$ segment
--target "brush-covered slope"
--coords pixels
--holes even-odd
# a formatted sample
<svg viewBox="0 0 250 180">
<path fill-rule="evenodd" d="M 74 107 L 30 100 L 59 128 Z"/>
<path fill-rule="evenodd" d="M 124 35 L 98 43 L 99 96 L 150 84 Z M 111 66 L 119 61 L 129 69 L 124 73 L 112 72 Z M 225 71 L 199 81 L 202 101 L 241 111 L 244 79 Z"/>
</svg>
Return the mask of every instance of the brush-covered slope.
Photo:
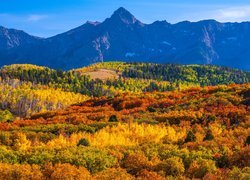
<svg viewBox="0 0 250 180">
<path fill-rule="evenodd" d="M 111 179 L 115 177 L 119 179 L 179 179 L 194 178 L 215 179 L 219 177 L 225 179 L 247 179 L 249 175 L 250 142 L 249 130 L 250 116 L 249 112 L 250 85 L 224 85 L 215 87 L 193 88 L 182 91 L 145 93 L 128 93 L 111 98 L 106 97 L 91 99 L 82 103 L 71 106 L 65 109 L 33 115 L 30 119 L 20 120 L 16 119 L 12 122 L 0 122 L 0 168 L 1 166 L 0 177 L 4 179 L 18 175 L 27 178 L 48 179 L 52 177 L 56 179 L 64 178 L 89 179 Z"/>
</svg>

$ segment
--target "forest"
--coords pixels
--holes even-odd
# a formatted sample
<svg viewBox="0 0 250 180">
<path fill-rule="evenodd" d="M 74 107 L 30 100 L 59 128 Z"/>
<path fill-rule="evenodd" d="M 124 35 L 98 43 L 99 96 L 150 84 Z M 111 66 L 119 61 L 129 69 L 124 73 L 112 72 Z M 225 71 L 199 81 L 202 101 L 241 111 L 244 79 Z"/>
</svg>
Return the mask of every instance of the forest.
<svg viewBox="0 0 250 180">
<path fill-rule="evenodd" d="M 200 179 L 237 179 L 248 180 L 250 176 L 250 73 L 243 71 L 218 66 L 186 65 L 110 62 L 106 62 L 68 71 L 56 70 L 33 65 L 14 65 L 1 67 L 0 75 L 0 179 L 50 179 L 54 180 L 63 179 L 129 180 Z M 106 79 L 92 78 L 91 73 L 103 69 L 113 71 L 117 75 Z"/>
</svg>

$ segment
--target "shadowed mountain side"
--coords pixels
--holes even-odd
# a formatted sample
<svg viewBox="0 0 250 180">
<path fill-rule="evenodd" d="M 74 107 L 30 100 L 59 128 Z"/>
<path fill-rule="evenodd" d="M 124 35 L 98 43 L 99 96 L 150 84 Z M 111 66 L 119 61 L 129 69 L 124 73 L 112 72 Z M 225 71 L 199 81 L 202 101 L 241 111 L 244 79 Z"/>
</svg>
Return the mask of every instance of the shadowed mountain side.
<svg viewBox="0 0 250 180">
<path fill-rule="evenodd" d="M 250 70 L 250 66 L 249 59 L 250 51 L 249 47 L 250 43 L 250 22 L 236 23 L 220 23 L 214 20 L 208 20 L 196 22 L 190 22 L 186 21 L 175 24 L 170 24 L 165 21 L 157 21 L 151 24 L 145 24 L 136 19 L 130 12 L 122 7 L 115 11 L 111 17 L 102 22 L 88 22 L 76 28 L 64 33 L 45 39 L 37 38 L 29 35 L 21 31 L 11 30 L 1 27 L 0 30 L 0 65 L 16 63 L 29 63 L 48 66 L 53 68 L 70 69 L 84 66 L 97 62 L 112 60 L 138 61 L 164 63 L 193 64 L 211 64 L 227 66 L 248 70 Z"/>
</svg>

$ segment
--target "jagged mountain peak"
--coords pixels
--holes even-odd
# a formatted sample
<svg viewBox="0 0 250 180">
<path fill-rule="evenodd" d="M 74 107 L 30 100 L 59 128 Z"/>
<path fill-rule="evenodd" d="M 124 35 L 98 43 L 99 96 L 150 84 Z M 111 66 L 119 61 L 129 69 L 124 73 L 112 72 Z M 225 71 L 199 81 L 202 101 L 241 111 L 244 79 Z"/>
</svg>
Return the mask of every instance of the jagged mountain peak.
<svg viewBox="0 0 250 180">
<path fill-rule="evenodd" d="M 114 21 L 115 23 L 119 22 L 119 21 L 124 23 L 127 24 L 134 24 L 138 23 L 143 24 L 137 19 L 136 19 L 134 15 L 129 12 L 129 11 L 122 7 L 121 7 L 117 9 L 112 15 L 109 19 L 110 21 Z"/>
<path fill-rule="evenodd" d="M 115 13 L 121 13 L 125 12 L 126 13 L 130 13 L 128 10 L 123 7 L 119 7 L 116 11 L 115 9 Z"/>
<path fill-rule="evenodd" d="M 156 21 L 151 24 L 148 24 L 152 26 L 152 25 L 157 26 L 163 26 L 161 25 L 166 26 L 170 26 L 172 25 L 165 20 L 160 21 L 158 20 Z"/>
</svg>

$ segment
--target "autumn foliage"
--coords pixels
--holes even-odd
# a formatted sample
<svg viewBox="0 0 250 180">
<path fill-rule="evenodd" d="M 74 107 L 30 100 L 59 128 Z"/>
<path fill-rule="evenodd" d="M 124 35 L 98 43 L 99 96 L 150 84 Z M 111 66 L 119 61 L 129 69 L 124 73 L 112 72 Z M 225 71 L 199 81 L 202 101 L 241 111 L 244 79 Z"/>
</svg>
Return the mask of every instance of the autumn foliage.
<svg viewBox="0 0 250 180">
<path fill-rule="evenodd" d="M 249 84 L 196 87 L 166 92 L 122 93 L 113 97 L 108 96 L 87 98 L 79 94 L 50 89 L 22 88 L 32 86 L 28 84 L 18 84 L 18 92 L 6 83 L 2 89 L 5 94 L 0 97 L 9 103 L 1 105 L 10 106 L 12 110 L 19 106 L 32 108 L 31 104 L 38 103 L 40 108 L 44 108 L 47 110 L 17 118 L 6 112 L 0 112 L 2 120 L 0 124 L 0 179 L 115 179 L 140 179 L 150 179 L 149 180 L 198 178 L 211 179 L 218 177 L 222 179 L 247 179 L 250 175 L 250 152 L 249 141 L 250 131 Z M 6 89 L 15 94 L 24 91 L 25 97 L 21 102 L 17 97 L 15 103 L 7 101 L 9 96 Z M 56 101 L 59 107 L 52 106 L 46 98 Z M 69 101 L 75 102 L 71 106 Z M 46 92 L 48 95 L 40 95 Z"/>
</svg>

